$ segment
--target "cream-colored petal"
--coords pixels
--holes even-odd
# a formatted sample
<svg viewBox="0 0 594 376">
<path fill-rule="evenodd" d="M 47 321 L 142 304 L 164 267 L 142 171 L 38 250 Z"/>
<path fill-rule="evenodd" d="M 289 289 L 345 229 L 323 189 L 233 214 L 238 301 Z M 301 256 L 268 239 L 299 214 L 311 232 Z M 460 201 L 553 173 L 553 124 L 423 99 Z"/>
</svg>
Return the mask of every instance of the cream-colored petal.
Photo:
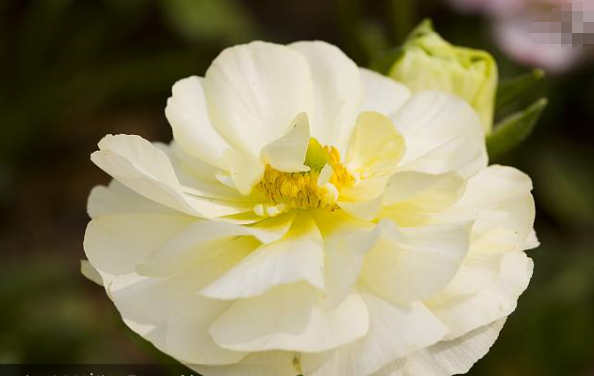
<svg viewBox="0 0 594 376">
<path fill-rule="evenodd" d="M 383 205 L 388 206 L 400 203 L 405 204 L 419 210 L 430 211 L 440 211 L 445 209 L 452 205 L 461 197 L 464 192 L 466 181 L 456 173 L 434 174 L 429 174 L 413 171 L 403 171 L 392 175 L 388 181 L 383 196 Z"/>
<path fill-rule="evenodd" d="M 442 304 L 429 304 L 430 309 L 450 328 L 450 332 L 446 339 L 455 339 L 475 329 L 494 321 L 507 316 L 515 310 L 519 296 L 527 287 L 533 271 L 533 261 L 526 256 L 524 252 L 511 252 L 504 255 L 501 261 L 500 270 L 498 278 L 486 288 L 474 294 L 447 301 Z"/>
<path fill-rule="evenodd" d="M 300 172 L 309 171 L 309 167 L 304 165 L 305 158 L 310 138 L 309 121 L 306 113 L 302 112 L 292 121 L 289 131 L 283 136 L 265 146 L 261 152 L 261 160 L 265 163 L 267 163 L 277 170 L 287 172 Z"/>
<path fill-rule="evenodd" d="M 367 335 L 356 341 L 329 352 L 313 354 L 303 354 L 301 360 L 304 376 L 368 376 L 390 363 L 407 356 L 426 347 L 438 342 L 447 332 L 447 328 L 421 303 L 414 303 L 407 307 L 395 305 L 381 299 L 371 293 L 364 293 L 363 297 L 369 312 L 370 326 Z"/>
<path fill-rule="evenodd" d="M 394 115 L 401 106 L 410 98 L 411 94 L 408 88 L 404 85 L 392 79 L 378 73 L 365 68 L 359 68 L 362 83 L 364 91 L 364 97 L 359 112 L 370 111 L 378 112 L 388 117 Z"/>
<path fill-rule="evenodd" d="M 223 167 L 221 161 L 224 150 L 231 148 L 212 125 L 209 116 L 202 84 L 199 77 L 192 76 L 177 81 L 172 87 L 172 95 L 168 100 L 165 114 L 172 128 L 174 138 L 187 153 L 206 162 L 218 167 Z"/>
<path fill-rule="evenodd" d="M 122 274 L 132 272 L 137 264 L 141 263 L 149 258 L 173 237 L 189 226 L 193 218 L 186 216 L 174 216 L 159 214 L 122 214 L 100 216 L 92 220 L 87 227 L 84 240 L 84 250 L 91 264 L 96 268 L 112 274 Z"/>
<path fill-rule="evenodd" d="M 380 212 L 383 198 L 380 196 L 371 199 L 367 199 L 359 201 L 339 201 L 338 205 L 349 214 L 358 219 L 369 221 L 375 220 Z"/>
<path fill-rule="evenodd" d="M 454 277 L 462 262 L 468 250 L 470 238 L 471 223 L 466 222 L 452 224 L 427 226 L 416 228 L 393 228 L 384 232 L 384 236 L 366 256 L 361 276 L 361 280 L 377 294 L 387 300 L 398 303 L 403 302 L 421 301 L 429 298 L 444 287 Z"/>
<path fill-rule="evenodd" d="M 345 160 L 345 164 L 349 170 L 360 174 L 363 179 L 378 174 L 389 174 L 396 170 L 399 161 L 405 151 L 405 140 L 392 123 L 390 119 L 383 115 L 376 112 L 367 111 L 360 114 L 349 140 L 348 148 Z"/>
<path fill-rule="evenodd" d="M 328 350 L 345 344 L 363 336 L 368 331 L 368 313 L 362 298 L 357 294 L 352 294 L 333 310 L 324 309 L 320 304 L 321 300 L 317 290 L 305 283 L 277 287 L 258 297 L 238 301 L 210 326 L 210 332 L 216 343 L 224 348 L 237 351 L 254 351 L 285 350 L 305 352 L 316 352 Z"/>
<path fill-rule="evenodd" d="M 94 268 L 88 260 L 81 260 L 80 267 L 81 274 L 91 281 L 101 286 L 104 286 L 104 282 L 102 277 L 100 273 Z"/>
<path fill-rule="evenodd" d="M 292 352 L 280 351 L 268 351 L 264 352 L 252 353 L 237 363 L 224 366 L 210 366 L 190 364 L 185 364 L 189 367 L 205 376 L 296 376 L 298 372 L 294 365 L 295 356 Z"/>
<path fill-rule="evenodd" d="M 127 135 L 108 135 L 99 142 L 100 150 L 93 153 L 90 158 L 95 164 L 130 189 L 147 198 L 168 207 L 193 215 L 204 217 L 215 217 L 240 213 L 249 209 L 245 204 L 226 201 L 221 201 L 199 197 L 185 193 L 177 178 L 171 162 L 165 153 L 140 137 Z"/>
<path fill-rule="evenodd" d="M 308 61 L 313 87 L 312 95 L 314 100 L 315 108 L 313 112 L 309 112 L 312 136 L 316 138 L 321 144 L 334 146 L 340 149 L 344 146 L 353 126 L 356 115 L 356 111 L 360 104 L 362 97 L 362 88 L 359 70 L 354 62 L 335 46 L 321 41 L 306 42 L 292 43 L 289 48 L 296 51 Z"/>
<path fill-rule="evenodd" d="M 442 376 L 448 376 L 460 374 L 466 374 L 474 364 L 484 356 L 489 350 L 498 337 L 501 330 L 506 320 L 502 319 L 477 329 L 457 339 L 448 341 L 443 341 L 428 348 L 417 352 L 403 360 L 399 361 L 384 368 L 372 376 L 417 376 L 421 375 Z"/>
<path fill-rule="evenodd" d="M 211 318 L 218 315 L 220 311 L 225 309 L 225 302 L 215 301 L 197 296 L 195 293 L 227 270 L 250 251 L 249 247 L 235 246 L 208 259 L 186 272 L 170 278 L 148 278 L 132 273 L 118 276 L 108 287 L 107 291 L 128 326 L 165 353 L 175 357 L 180 348 L 188 346 L 182 354 L 185 361 L 219 364 L 235 363 L 244 357 L 245 353 L 226 350 L 216 345 L 208 334 L 207 329 L 211 322 Z M 193 339 L 185 338 L 183 332 L 192 333 Z M 189 346 L 188 340 L 195 341 L 193 346 Z"/>
<path fill-rule="evenodd" d="M 116 180 L 112 180 L 108 186 L 97 186 L 92 189 L 88 199 L 87 208 L 87 212 L 92 219 L 102 215 L 127 214 L 143 214 L 141 213 L 154 214 L 183 215 L 183 214 L 144 197 L 123 185 Z"/>
<path fill-rule="evenodd" d="M 396 126 L 403 134 L 407 143 L 407 148 L 401 164 L 409 169 L 430 173 L 440 173 L 454 171 L 465 177 L 473 176 L 486 166 L 487 160 L 484 131 L 479 117 L 469 104 L 460 99 L 444 92 L 430 91 L 425 91 L 412 96 L 410 100 L 404 104 L 392 118 Z"/>
<path fill-rule="evenodd" d="M 182 272 L 228 248 L 240 245 L 252 244 L 254 250 L 264 241 L 271 242 L 282 236 L 288 230 L 293 218 L 292 214 L 286 214 L 277 219 L 271 228 L 267 228 L 263 225 L 250 227 L 212 220 L 194 222 L 178 235 L 172 238 L 149 259 L 136 267 L 136 271 L 143 275 L 155 277 L 167 277 Z"/>
<path fill-rule="evenodd" d="M 260 181 L 264 172 L 264 167 L 258 159 L 238 152 L 232 149 L 227 149 L 224 153 L 223 161 L 229 171 L 230 176 L 238 191 L 244 195 L 250 194 L 254 185 Z"/>
<path fill-rule="evenodd" d="M 359 278 L 365 254 L 374 246 L 384 230 L 386 223 L 382 222 L 374 227 L 370 225 L 364 226 L 354 221 L 349 221 L 343 225 L 340 229 L 335 230 L 324 238 L 325 244 L 324 250 L 325 254 L 325 271 L 326 299 L 325 304 L 334 307 L 344 300 L 352 291 Z"/>
<path fill-rule="evenodd" d="M 237 151 L 255 158 L 259 157 L 262 147 L 286 134 L 295 116 L 302 112 L 310 113 L 313 109 L 313 92 L 309 65 L 303 55 L 286 46 L 262 42 L 253 42 L 248 44 L 236 46 L 226 49 L 214 60 L 206 73 L 204 87 L 211 121 L 216 129 Z"/>
<path fill-rule="evenodd" d="M 290 284 L 295 282 L 304 281 L 319 289 L 324 290 L 324 258 L 323 239 L 312 218 L 306 214 L 299 214 L 295 220 L 289 232 L 282 238 L 274 242 L 261 246 L 228 272 L 203 289 L 200 294 L 214 299 L 231 300 L 254 297 L 261 295 L 275 286 Z"/>
</svg>

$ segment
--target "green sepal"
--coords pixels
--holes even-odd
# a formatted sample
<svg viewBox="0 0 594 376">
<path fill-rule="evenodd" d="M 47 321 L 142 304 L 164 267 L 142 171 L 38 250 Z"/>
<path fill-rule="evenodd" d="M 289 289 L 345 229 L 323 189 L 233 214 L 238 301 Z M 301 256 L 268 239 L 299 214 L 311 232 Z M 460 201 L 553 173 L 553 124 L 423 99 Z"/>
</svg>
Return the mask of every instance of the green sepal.
<svg viewBox="0 0 594 376">
<path fill-rule="evenodd" d="M 487 136 L 487 148 L 490 159 L 497 159 L 517 146 L 525 140 L 532 132 L 540 116 L 548 103 L 547 98 L 541 98 L 524 110 L 515 113 L 507 117 L 498 123 L 491 134 Z"/>
<path fill-rule="evenodd" d="M 496 99 L 496 111 L 497 111 L 513 103 L 517 100 L 525 96 L 531 88 L 539 82 L 545 75 L 544 71 L 541 69 L 534 69 L 533 71 L 501 82 L 498 89 Z"/>
</svg>

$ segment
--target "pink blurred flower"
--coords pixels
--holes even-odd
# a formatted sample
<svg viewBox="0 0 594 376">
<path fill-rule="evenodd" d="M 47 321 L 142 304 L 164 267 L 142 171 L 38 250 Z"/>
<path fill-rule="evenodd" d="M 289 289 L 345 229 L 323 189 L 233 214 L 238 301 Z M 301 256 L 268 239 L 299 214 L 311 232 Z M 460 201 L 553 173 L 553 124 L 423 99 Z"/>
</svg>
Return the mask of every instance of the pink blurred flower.
<svg viewBox="0 0 594 376">
<path fill-rule="evenodd" d="M 536 45 L 530 35 L 530 26 L 535 19 L 546 15 L 552 10 L 560 5 L 578 2 L 577 0 L 449 0 L 452 5 L 462 13 L 482 13 L 491 19 L 494 38 L 501 50 L 513 59 L 522 64 L 529 66 L 543 68 L 548 72 L 560 74 L 566 72 L 584 60 L 592 49 L 579 47 L 543 45 Z"/>
</svg>

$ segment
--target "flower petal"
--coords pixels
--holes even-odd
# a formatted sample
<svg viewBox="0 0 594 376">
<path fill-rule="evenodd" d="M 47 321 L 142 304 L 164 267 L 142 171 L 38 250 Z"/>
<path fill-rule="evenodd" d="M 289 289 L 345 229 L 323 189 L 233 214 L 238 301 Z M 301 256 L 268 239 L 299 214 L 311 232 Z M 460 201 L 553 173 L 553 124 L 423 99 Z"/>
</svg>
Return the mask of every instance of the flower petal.
<svg viewBox="0 0 594 376">
<path fill-rule="evenodd" d="M 396 81 L 385 76 L 365 68 L 360 68 L 359 70 L 364 90 L 364 100 L 358 112 L 371 111 L 377 112 L 389 117 L 395 114 L 398 109 L 410 98 L 411 94 L 408 88 L 404 85 Z"/>
<path fill-rule="evenodd" d="M 177 216 L 154 214 L 123 214 L 100 216 L 92 220 L 87 227 L 84 240 L 84 250 L 91 264 L 97 269 L 116 275 L 132 272 L 136 265 L 146 260 L 170 239 L 183 230 L 191 223 L 192 218 L 187 216 Z"/>
<path fill-rule="evenodd" d="M 298 216 L 287 234 L 282 238 L 274 242 L 262 246 L 248 256 L 232 269 L 201 291 L 202 295 L 215 299 L 232 300 L 259 296 L 275 286 L 283 285 L 301 281 L 305 281 L 319 289 L 324 290 L 324 279 L 323 275 L 324 261 L 323 239 L 311 216 L 303 214 Z"/>
<path fill-rule="evenodd" d="M 404 136 L 407 143 L 407 150 L 401 162 L 402 169 L 431 173 L 457 172 L 464 177 L 472 176 L 487 166 L 487 157 L 484 137 L 484 130 L 479 117 L 469 104 L 458 98 L 443 92 L 431 91 L 425 91 L 414 95 L 401 107 L 393 118 L 394 123 Z"/>
<path fill-rule="evenodd" d="M 420 375 L 443 376 L 450 376 L 456 374 L 466 374 L 474 364 L 486 354 L 498 337 L 506 319 L 502 319 L 477 329 L 457 339 L 449 341 L 443 341 L 428 348 L 417 352 L 403 360 L 397 362 L 388 366 L 372 376 L 416 376 Z"/>
<path fill-rule="evenodd" d="M 389 118 L 376 112 L 362 112 L 358 118 L 354 129 L 350 137 L 345 163 L 349 170 L 360 173 L 362 179 L 378 174 L 390 174 L 396 169 L 397 165 L 405 150 L 405 140 L 392 123 Z"/>
<path fill-rule="evenodd" d="M 309 63 L 311 78 L 313 85 L 313 94 L 315 109 L 310 115 L 312 135 L 323 145 L 332 145 L 339 148 L 343 147 L 353 127 L 357 109 L 362 99 L 362 89 L 359 71 L 355 63 L 336 47 L 321 41 L 299 42 L 289 45 L 290 48 L 300 53 Z"/>
<path fill-rule="evenodd" d="M 285 350 L 309 352 L 325 351 L 348 343 L 364 335 L 368 329 L 368 313 L 361 297 L 356 294 L 350 295 L 339 306 L 332 310 L 325 309 L 319 304 L 320 298 L 313 287 L 303 283 L 279 286 L 258 297 L 238 301 L 210 326 L 210 332 L 216 343 L 225 348 L 238 351 L 252 351 Z"/>
<path fill-rule="evenodd" d="M 310 138 L 309 121 L 306 113 L 302 112 L 292 121 L 291 127 L 285 135 L 267 145 L 262 150 L 260 159 L 269 164 L 277 170 L 287 172 L 298 172 L 309 171 L 309 167 L 304 165 L 305 158 Z"/>
<path fill-rule="evenodd" d="M 309 354 L 303 354 L 301 360 L 304 375 L 311 376 L 366 376 L 372 374 L 388 364 L 433 344 L 439 341 L 447 333 L 447 329 L 422 303 L 414 303 L 407 307 L 395 305 L 381 299 L 371 293 L 364 293 L 363 297 L 369 312 L 370 322 L 369 331 L 365 337 L 327 353 Z"/>
<path fill-rule="evenodd" d="M 193 215 L 205 217 L 215 217 L 245 212 L 249 207 L 244 204 L 203 198 L 190 195 L 185 193 L 176 176 L 173 166 L 165 153 L 140 137 L 125 135 L 108 135 L 99 142 L 99 151 L 94 152 L 91 156 L 92 161 L 99 167 L 130 189 L 149 199 L 171 208 Z"/>
<path fill-rule="evenodd" d="M 260 181 L 264 172 L 264 167 L 258 159 L 238 152 L 232 149 L 227 149 L 224 153 L 223 162 L 228 168 L 231 178 L 237 189 L 241 194 L 246 195 L 250 194 L 254 185 Z"/>
<path fill-rule="evenodd" d="M 187 153 L 206 162 L 218 167 L 222 167 L 221 160 L 224 150 L 231 148 L 212 125 L 210 121 L 203 88 L 200 77 L 192 76 L 178 81 L 172 87 L 172 96 L 168 99 L 165 114 L 172 128 L 174 138 Z"/>
<path fill-rule="evenodd" d="M 251 353 L 239 362 L 225 366 L 209 366 L 190 364 L 185 364 L 189 367 L 205 376 L 252 376 L 256 375 L 261 376 L 295 376 L 298 372 L 294 365 L 294 360 L 295 356 L 292 352 L 278 351 Z"/>
<path fill-rule="evenodd" d="M 515 310 L 519 296 L 527 287 L 533 271 L 533 261 L 526 256 L 524 252 L 508 252 L 502 259 L 498 278 L 486 288 L 474 294 L 448 301 L 442 304 L 429 304 L 430 309 L 452 330 L 445 339 L 455 339 L 477 328 L 509 315 Z"/>
<path fill-rule="evenodd" d="M 204 85 L 210 118 L 215 128 L 237 151 L 251 156 L 255 158 L 259 156 L 262 147 L 286 134 L 295 116 L 302 112 L 311 113 L 313 108 L 311 76 L 307 60 L 299 53 L 285 46 L 261 42 L 254 42 L 249 44 L 232 47 L 225 50 L 215 59 L 206 73 Z"/>
<path fill-rule="evenodd" d="M 471 221 L 451 224 L 427 226 L 416 228 L 394 228 L 390 231 L 385 231 L 384 236 L 366 256 L 361 277 L 362 281 L 376 293 L 383 298 L 396 303 L 403 302 L 421 301 L 429 298 L 445 286 L 454 277 L 468 250 L 470 238 Z"/>
<path fill-rule="evenodd" d="M 400 203 L 407 204 L 419 210 L 432 211 L 440 211 L 449 207 L 461 197 L 464 191 L 466 181 L 456 173 L 430 174 L 413 171 L 402 171 L 391 176 L 386 186 L 383 197 L 383 205 L 388 206 Z"/>
</svg>

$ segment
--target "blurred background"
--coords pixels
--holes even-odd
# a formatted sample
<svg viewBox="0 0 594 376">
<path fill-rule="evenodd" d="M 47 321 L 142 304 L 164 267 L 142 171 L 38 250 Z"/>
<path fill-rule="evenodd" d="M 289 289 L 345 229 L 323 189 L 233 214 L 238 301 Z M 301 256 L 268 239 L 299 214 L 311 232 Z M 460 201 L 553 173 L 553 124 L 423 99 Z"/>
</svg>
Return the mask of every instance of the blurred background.
<svg viewBox="0 0 594 376">
<path fill-rule="evenodd" d="M 79 272 L 79 260 L 85 257 L 81 245 L 87 221 L 86 198 L 92 186 L 108 183 L 108 177 L 91 163 L 88 156 L 105 133 L 138 134 L 152 141 L 170 141 L 171 133 L 163 112 L 173 82 L 188 75 L 202 75 L 214 57 L 227 46 L 258 39 L 283 43 L 307 39 L 323 39 L 339 46 L 360 65 L 366 66 L 388 48 L 401 43 L 408 32 L 423 18 L 432 18 L 438 33 L 454 44 L 486 49 L 496 55 L 502 79 L 529 71 L 531 64 L 545 68 L 549 75 L 533 90 L 535 97 L 546 95 L 551 101 L 531 139 L 499 162 L 523 169 L 534 179 L 538 211 L 536 227 L 542 246 L 530 253 L 536 263 L 534 278 L 491 352 L 471 370 L 470 375 L 577 376 L 594 375 L 594 65 L 587 49 L 566 49 L 552 53 L 537 50 L 520 55 L 504 36 L 509 19 L 522 19 L 545 0 L 514 0 L 513 15 L 496 7 L 501 0 L 414 1 L 410 0 L 284 0 L 90 0 L 0 0 L 0 363 L 154 363 L 168 360 L 126 328 L 101 288 L 86 280 Z"/>
</svg>

